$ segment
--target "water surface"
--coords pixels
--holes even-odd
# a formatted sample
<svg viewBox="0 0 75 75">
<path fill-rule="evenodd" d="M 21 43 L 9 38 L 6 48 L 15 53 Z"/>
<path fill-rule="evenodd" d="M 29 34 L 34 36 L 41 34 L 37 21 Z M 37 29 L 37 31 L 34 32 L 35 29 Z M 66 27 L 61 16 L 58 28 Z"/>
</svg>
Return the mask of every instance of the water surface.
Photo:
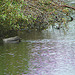
<svg viewBox="0 0 75 75">
<path fill-rule="evenodd" d="M 68 23 L 68 29 L 63 30 L 63 29 L 58 30 L 56 29 L 50 29 L 50 28 L 44 31 L 40 32 L 33 32 L 27 33 L 23 31 L 24 32 L 19 32 L 19 36 L 22 38 L 22 42 L 18 44 L 1 44 L 0 47 L 0 75 L 75 75 L 75 19 L 75 14 L 73 15 L 74 19 L 73 21 Z"/>
</svg>

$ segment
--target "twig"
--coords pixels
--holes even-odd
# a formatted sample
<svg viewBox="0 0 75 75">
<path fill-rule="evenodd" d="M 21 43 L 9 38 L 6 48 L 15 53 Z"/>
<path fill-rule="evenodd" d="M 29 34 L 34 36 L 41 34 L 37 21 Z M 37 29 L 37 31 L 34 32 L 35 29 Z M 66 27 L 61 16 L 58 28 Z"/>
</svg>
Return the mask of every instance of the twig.
<svg viewBox="0 0 75 75">
<path fill-rule="evenodd" d="M 70 8 L 75 10 L 75 7 L 70 6 L 66 5 L 62 5 L 59 7 L 65 7 Z"/>
</svg>

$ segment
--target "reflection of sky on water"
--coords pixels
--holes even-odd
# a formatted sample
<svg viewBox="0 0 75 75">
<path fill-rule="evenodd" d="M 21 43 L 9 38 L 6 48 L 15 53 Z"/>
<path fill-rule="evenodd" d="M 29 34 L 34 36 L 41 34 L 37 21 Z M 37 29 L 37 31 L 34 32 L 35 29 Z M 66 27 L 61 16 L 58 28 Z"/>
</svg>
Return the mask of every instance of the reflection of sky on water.
<svg viewBox="0 0 75 75">
<path fill-rule="evenodd" d="M 31 51 L 31 53 L 30 57 L 31 55 L 30 59 L 31 57 L 29 64 L 30 62 L 29 66 L 30 64 L 30 68 L 29 68 L 31 71 L 29 75 L 75 75 L 75 70 L 74 72 L 75 68 L 75 56 L 74 55 L 75 53 L 74 48 L 75 50 L 74 44 L 75 46 L 75 42 L 73 42 L 69 41 L 71 42 L 66 41 L 68 42 L 64 41 L 66 42 L 60 41 L 55 41 L 54 43 L 54 41 L 50 43 L 48 39 L 47 41 L 49 42 L 42 43 L 44 42 L 40 43 L 42 42 L 32 43 L 33 47 Z"/>
</svg>

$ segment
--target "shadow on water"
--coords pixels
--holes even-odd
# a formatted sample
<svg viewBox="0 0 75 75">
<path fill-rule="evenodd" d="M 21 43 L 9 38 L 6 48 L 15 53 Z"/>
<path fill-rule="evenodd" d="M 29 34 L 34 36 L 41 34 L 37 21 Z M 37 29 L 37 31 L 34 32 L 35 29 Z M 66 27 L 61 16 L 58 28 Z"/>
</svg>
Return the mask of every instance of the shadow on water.
<svg viewBox="0 0 75 75">
<path fill-rule="evenodd" d="M 13 75 L 20 74 L 24 71 L 22 70 L 28 71 L 28 63 L 29 59 L 28 52 L 29 54 L 28 50 L 29 51 L 27 47 L 27 43 L 21 43 L 17 44 L 4 44 L 2 48 L 0 45 L 0 62 L 1 60 L 0 65 L 0 74 L 3 75 Z"/>
</svg>

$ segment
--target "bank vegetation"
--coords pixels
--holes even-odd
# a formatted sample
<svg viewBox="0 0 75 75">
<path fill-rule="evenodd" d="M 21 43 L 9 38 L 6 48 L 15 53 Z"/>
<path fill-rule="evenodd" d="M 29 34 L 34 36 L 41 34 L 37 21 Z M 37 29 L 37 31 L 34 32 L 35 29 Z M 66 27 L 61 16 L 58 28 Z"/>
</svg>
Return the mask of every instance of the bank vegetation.
<svg viewBox="0 0 75 75">
<path fill-rule="evenodd" d="M 59 27 L 61 27 L 62 23 L 65 28 L 67 21 L 68 23 L 68 19 L 72 19 L 71 20 L 74 18 L 70 17 L 70 13 L 71 13 L 73 8 L 68 6 L 67 4 L 62 1 L 58 0 L 0 0 L 0 37 L 8 37 L 8 33 L 9 34 L 13 36 L 12 34 L 11 34 L 14 30 L 15 32 L 19 30 L 30 31 L 34 30 L 37 31 L 41 31 L 48 28 L 48 26 L 50 26 L 51 24 L 52 27 L 56 25 L 54 24 L 57 23 Z M 14 33 L 15 35 L 17 34 L 15 33 Z"/>
</svg>

